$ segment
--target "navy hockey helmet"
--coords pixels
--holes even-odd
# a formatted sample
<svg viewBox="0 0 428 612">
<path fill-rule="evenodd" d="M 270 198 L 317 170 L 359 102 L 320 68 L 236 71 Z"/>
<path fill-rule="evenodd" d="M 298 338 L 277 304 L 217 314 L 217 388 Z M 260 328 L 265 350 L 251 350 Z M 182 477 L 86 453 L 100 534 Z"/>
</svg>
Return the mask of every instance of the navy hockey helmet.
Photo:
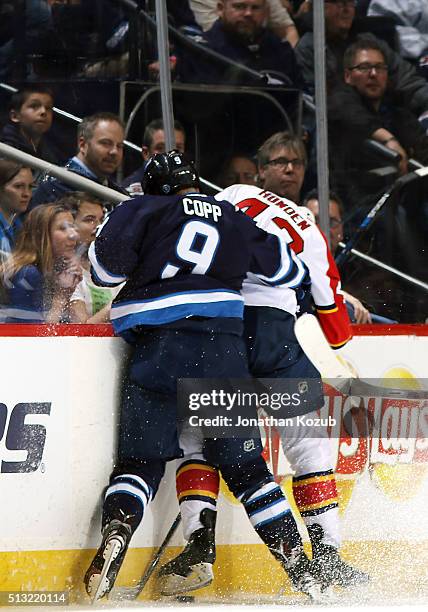
<svg viewBox="0 0 428 612">
<path fill-rule="evenodd" d="M 180 152 L 176 150 L 153 155 L 148 161 L 144 173 L 142 183 L 143 192 L 146 194 L 159 195 L 170 195 L 175 193 L 181 189 L 187 187 L 194 187 L 199 189 L 199 177 L 193 162 L 188 159 Z"/>
</svg>

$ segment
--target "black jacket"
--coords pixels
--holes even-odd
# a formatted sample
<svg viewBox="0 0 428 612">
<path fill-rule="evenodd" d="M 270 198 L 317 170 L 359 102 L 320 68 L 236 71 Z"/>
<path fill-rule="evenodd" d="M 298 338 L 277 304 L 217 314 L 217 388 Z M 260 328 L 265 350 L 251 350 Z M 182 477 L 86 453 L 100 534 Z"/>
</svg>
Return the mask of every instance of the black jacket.
<svg viewBox="0 0 428 612">
<path fill-rule="evenodd" d="M 14 147 L 24 152 L 49 162 L 57 164 L 59 163 L 59 159 L 43 137 L 41 139 L 38 146 L 34 147 L 30 141 L 23 135 L 19 128 L 19 124 L 8 122 L 3 128 L 0 133 L 0 140 L 4 143 Z"/>
<path fill-rule="evenodd" d="M 204 35 L 205 45 L 209 48 L 236 62 L 258 72 L 264 71 L 280 75 L 280 80 L 287 86 L 302 89 L 304 84 L 293 49 L 288 42 L 283 41 L 268 29 L 264 29 L 259 39 L 250 45 L 246 44 L 225 29 L 222 22 L 219 18 L 214 24 Z M 226 65 L 209 60 L 204 59 L 202 55 L 195 56 L 191 53 L 183 51 L 185 55 L 179 57 L 178 71 L 181 81 L 201 83 L 219 83 L 254 84 L 254 79 Z"/>
<path fill-rule="evenodd" d="M 422 76 L 418 75 L 414 67 L 408 62 L 400 57 L 398 53 L 394 52 L 386 42 L 374 37 L 376 41 L 380 44 L 389 68 L 389 79 L 394 90 L 401 95 L 405 105 L 418 115 L 428 110 L 428 82 Z M 331 90 L 343 81 L 343 56 L 346 48 L 356 40 L 358 33 L 353 27 L 350 32 L 348 38 L 343 41 L 327 41 L 326 52 L 326 66 L 328 83 Z M 295 52 L 306 83 L 313 89 L 314 85 L 314 38 L 312 32 L 307 32 L 300 40 L 296 47 Z"/>
<path fill-rule="evenodd" d="M 77 191 L 76 188 L 63 182 L 51 175 L 46 174 L 34 193 L 30 202 L 28 211 L 41 204 L 53 202 L 61 198 L 70 192 Z M 90 179 L 100 184 L 103 182 L 95 176 L 95 175 L 76 161 L 75 158 L 71 158 L 64 167 L 80 175 Z M 107 179 L 105 186 L 130 196 L 111 179 Z"/>
</svg>

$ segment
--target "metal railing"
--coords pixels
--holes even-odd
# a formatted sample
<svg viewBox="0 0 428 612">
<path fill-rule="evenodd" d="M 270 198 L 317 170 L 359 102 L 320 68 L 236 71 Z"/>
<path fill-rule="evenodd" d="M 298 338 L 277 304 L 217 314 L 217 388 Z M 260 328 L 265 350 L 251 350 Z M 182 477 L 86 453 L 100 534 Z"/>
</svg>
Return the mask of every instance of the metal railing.
<svg viewBox="0 0 428 612">
<path fill-rule="evenodd" d="M 47 173 L 79 190 L 85 191 L 103 200 L 117 204 L 127 199 L 126 195 L 115 190 L 102 185 L 67 169 L 45 161 L 19 150 L 0 141 L 0 154 L 17 162 Z"/>
</svg>

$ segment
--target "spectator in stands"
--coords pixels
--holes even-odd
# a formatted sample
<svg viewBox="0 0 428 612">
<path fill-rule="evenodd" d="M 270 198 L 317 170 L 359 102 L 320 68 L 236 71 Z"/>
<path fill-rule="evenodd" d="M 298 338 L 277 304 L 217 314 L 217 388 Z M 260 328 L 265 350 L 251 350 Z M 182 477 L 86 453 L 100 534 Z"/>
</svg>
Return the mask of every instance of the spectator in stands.
<svg viewBox="0 0 428 612">
<path fill-rule="evenodd" d="M 367 172 L 379 166 L 379 158 L 367 153 L 365 142 L 368 138 L 376 140 L 395 152 L 400 153 L 399 174 L 405 174 L 408 170 L 408 157 L 413 157 L 424 164 L 428 164 L 428 137 L 412 112 L 400 104 L 401 100 L 394 83 L 389 80 L 388 67 L 382 46 L 371 35 L 360 38 L 346 50 L 344 61 L 344 76 L 345 84 L 331 93 L 329 101 L 329 128 L 331 152 L 331 162 L 336 181 L 347 198 L 352 207 L 360 206 L 362 198 L 374 194 L 383 186 L 372 172 L 368 177 Z"/>
<path fill-rule="evenodd" d="M 100 112 L 84 119 L 78 126 L 78 153 L 66 163 L 65 167 L 69 170 L 110 188 L 123 191 L 111 178 L 118 168 L 122 161 L 123 155 L 124 125 L 118 116 L 108 112 Z M 72 187 L 51 176 L 47 175 L 37 188 L 30 203 L 30 209 L 44 203 L 56 201 L 68 192 L 73 191 Z"/>
<path fill-rule="evenodd" d="M 423 56 L 428 56 L 428 2 L 424 0 L 372 0 L 369 7 L 368 12 L 368 16 L 388 17 L 392 18 L 396 23 L 396 30 L 398 34 L 400 51 L 402 56 L 411 60 L 417 60 Z"/>
<path fill-rule="evenodd" d="M 142 151 L 143 164 L 132 174 L 123 180 L 122 186 L 129 194 L 134 195 L 142 194 L 142 180 L 146 163 L 151 156 L 158 153 L 162 153 L 166 151 L 164 125 L 162 119 L 154 119 L 146 127 L 143 134 Z M 185 151 L 186 139 L 184 128 L 178 120 L 174 120 L 175 145 L 175 149 L 183 153 Z"/>
<path fill-rule="evenodd" d="M 105 210 L 102 202 L 89 194 L 84 192 L 73 192 L 61 199 L 58 203 L 70 207 L 78 234 L 77 254 L 80 258 L 80 262 L 82 269 L 82 278 L 70 299 L 71 321 L 79 323 L 100 323 L 109 321 L 110 308 L 112 300 L 121 288 L 98 287 L 92 282 L 90 271 L 90 265 L 88 257 L 88 250 L 95 237 L 97 227 L 101 224 L 104 218 Z"/>
<path fill-rule="evenodd" d="M 234 184 L 239 184 L 256 185 L 257 167 L 252 158 L 242 154 L 236 154 L 227 159 L 222 168 L 216 182 L 220 187 L 225 188 Z"/>
<path fill-rule="evenodd" d="M 262 186 L 266 189 L 278 195 L 289 199 L 300 205 L 301 197 L 301 191 L 305 175 L 305 171 L 307 163 L 307 154 L 303 141 L 297 137 L 287 132 L 277 132 L 264 142 L 259 149 L 257 154 L 259 179 Z"/>
<path fill-rule="evenodd" d="M 3 306 L 0 316 L 4 322 L 15 323 L 68 322 L 70 318 L 70 298 L 82 276 L 80 265 L 74 255 L 77 242 L 77 234 L 70 209 L 61 205 L 52 204 L 38 207 L 29 213 L 25 220 L 13 253 L 3 265 L 0 271 L 1 284 L 0 288 L 1 296 L 0 302 Z"/>
<path fill-rule="evenodd" d="M 324 0 L 326 25 L 326 53 L 327 75 L 330 89 L 342 81 L 343 69 L 343 58 L 346 48 L 355 41 L 357 33 L 353 27 L 355 14 L 355 2 L 351 0 Z M 417 74 L 415 68 L 391 49 L 384 41 L 378 41 L 382 47 L 390 78 L 394 85 L 397 92 L 402 96 L 404 104 L 408 105 L 417 116 L 421 115 L 428 110 L 428 84 L 426 80 Z M 313 90 L 314 84 L 314 38 L 312 32 L 307 32 L 302 37 L 296 47 L 296 56 L 302 70 L 305 81 Z"/>
<path fill-rule="evenodd" d="M 268 11 L 267 0 L 223 0 L 217 3 L 219 17 L 214 24 L 204 35 L 207 47 L 236 62 L 256 71 L 270 74 L 276 81 L 270 81 L 302 89 L 303 81 L 296 60 L 293 49 L 289 43 L 281 39 L 265 27 Z M 253 83 L 254 80 L 238 70 L 240 69 L 209 60 L 205 60 L 200 56 L 194 56 L 182 48 L 177 50 L 179 57 L 177 67 L 180 78 L 186 82 L 235 83 Z"/>
<path fill-rule="evenodd" d="M 287 40 L 293 47 L 297 44 L 299 37 L 297 30 L 284 3 L 280 0 L 267 0 L 268 9 L 269 9 L 267 25 L 281 40 Z M 217 6 L 219 0 L 190 0 L 190 6 L 194 14 L 197 21 L 204 31 L 208 30 L 212 27 L 218 16 Z"/>
<path fill-rule="evenodd" d="M 16 239 L 16 235 L 22 224 L 19 216 L 26 211 L 32 194 L 33 180 L 31 169 L 12 161 L 2 159 L 0 162 L 0 263 L 4 262 L 9 256 L 14 246 Z"/>
<path fill-rule="evenodd" d="M 330 232 L 330 246 L 332 252 L 334 255 L 339 244 L 343 239 L 343 203 L 337 194 L 331 191 L 329 195 L 329 210 Z M 316 224 L 319 225 L 319 200 L 318 191 L 315 189 L 307 193 L 303 201 L 302 205 L 308 208 L 313 213 Z"/>
<path fill-rule="evenodd" d="M 9 121 L 2 130 L 0 134 L 1 141 L 27 153 L 52 163 L 58 163 L 58 159 L 46 142 L 45 136 L 51 127 L 53 118 L 53 107 L 54 101 L 52 91 L 44 86 L 30 83 L 14 93 L 11 98 L 9 114 Z"/>
<path fill-rule="evenodd" d="M 338 195 L 330 191 L 329 204 L 330 236 L 330 244 L 332 253 L 334 254 L 340 242 L 343 238 L 343 222 L 342 218 L 343 206 L 342 202 Z M 345 291 L 342 291 L 351 321 L 358 324 L 372 323 L 372 316 L 368 309 L 364 306 L 360 300 Z M 319 203 L 317 190 L 313 190 L 306 195 L 302 205 L 305 206 L 312 212 L 314 220 L 318 226 L 319 220 Z"/>
</svg>

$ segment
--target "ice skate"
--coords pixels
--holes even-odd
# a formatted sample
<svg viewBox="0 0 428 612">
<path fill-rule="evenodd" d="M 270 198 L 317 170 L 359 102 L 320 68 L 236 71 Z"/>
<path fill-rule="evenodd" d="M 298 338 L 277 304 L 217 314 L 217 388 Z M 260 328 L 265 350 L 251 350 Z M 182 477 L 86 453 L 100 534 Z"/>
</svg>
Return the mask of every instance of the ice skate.
<svg viewBox="0 0 428 612">
<path fill-rule="evenodd" d="M 329 591 L 324 589 L 322 581 L 313 573 L 311 563 L 303 550 L 300 548 L 292 551 L 290 555 L 282 555 L 280 561 L 291 581 L 294 590 L 305 595 L 314 603 L 330 603 L 332 595 Z"/>
<path fill-rule="evenodd" d="M 93 603 L 108 593 L 112 588 L 125 556 L 132 534 L 130 526 L 117 520 L 113 520 L 104 527 L 102 543 L 85 575 L 84 580 L 86 590 Z"/>
<path fill-rule="evenodd" d="M 215 526 L 216 512 L 205 509 L 201 514 L 201 521 L 204 527 L 195 531 L 191 536 L 184 550 L 176 557 L 161 568 L 158 577 L 161 595 L 171 596 L 189 592 L 209 585 L 213 579 L 213 564 L 215 560 Z"/>
<path fill-rule="evenodd" d="M 333 546 L 322 543 L 323 531 L 320 525 L 315 524 L 308 527 L 308 531 L 310 536 L 313 552 L 312 571 L 323 583 L 325 587 L 329 586 L 352 587 L 369 583 L 370 578 L 368 574 L 346 563 L 340 556 L 338 549 Z"/>
</svg>

